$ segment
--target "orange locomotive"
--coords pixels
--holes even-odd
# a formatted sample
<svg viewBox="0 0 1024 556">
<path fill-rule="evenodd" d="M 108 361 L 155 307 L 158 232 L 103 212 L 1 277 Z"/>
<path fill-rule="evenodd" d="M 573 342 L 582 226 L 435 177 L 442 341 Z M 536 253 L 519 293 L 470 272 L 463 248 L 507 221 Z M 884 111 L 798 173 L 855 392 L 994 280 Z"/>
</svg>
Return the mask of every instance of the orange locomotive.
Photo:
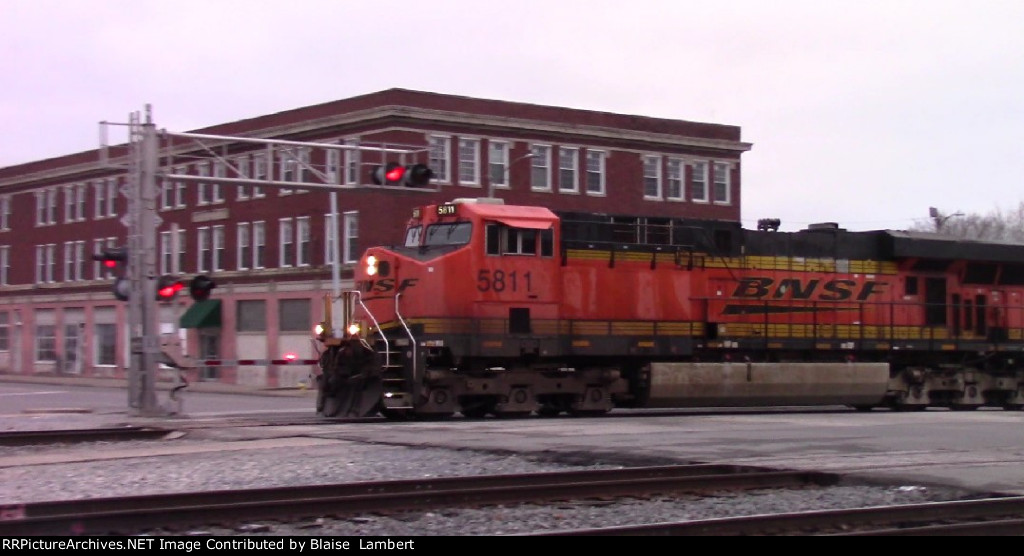
<svg viewBox="0 0 1024 556">
<path fill-rule="evenodd" d="M 959 240 L 933 234 L 887 231 L 850 232 L 828 223 L 791 233 L 772 231 L 771 221 L 757 230 L 743 230 L 738 223 L 552 212 L 542 207 L 510 206 L 493 199 L 461 199 L 415 210 L 401 246 L 368 248 L 356 267 L 356 288 L 329 302 L 317 337 L 323 344 L 317 410 L 324 416 L 446 417 L 457 412 L 469 417 L 606 413 L 616 407 L 656 408 L 785 405 L 845 405 L 863 409 L 879 406 L 903 409 L 1000 407 L 1019 410 L 1024 404 L 1024 373 L 1019 352 L 1024 348 L 1024 246 Z"/>
</svg>

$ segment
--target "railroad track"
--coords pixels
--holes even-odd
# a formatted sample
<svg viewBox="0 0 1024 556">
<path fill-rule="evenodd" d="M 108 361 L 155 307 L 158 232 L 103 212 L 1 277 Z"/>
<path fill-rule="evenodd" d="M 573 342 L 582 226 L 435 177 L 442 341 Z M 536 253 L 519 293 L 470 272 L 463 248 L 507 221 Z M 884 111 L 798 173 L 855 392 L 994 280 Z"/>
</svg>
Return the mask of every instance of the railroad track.
<svg viewBox="0 0 1024 556">
<path fill-rule="evenodd" d="M 154 495 L 49 502 L 0 506 L 0 536 L 20 535 L 111 534 L 137 534 L 153 530 L 178 531 L 189 527 L 231 524 L 255 520 L 291 521 L 309 517 L 354 515 L 378 512 L 384 513 L 461 506 L 479 507 L 500 504 L 638 496 L 674 493 L 835 485 L 841 478 L 836 474 L 801 471 L 779 471 L 728 465 L 699 464 L 614 469 L 346 483 L 342 484 Z"/>
<path fill-rule="evenodd" d="M 869 536 L 969 536 L 1024 535 L 1024 497 L 1005 497 L 963 501 L 933 502 L 918 504 L 837 510 L 827 510 L 689 521 L 535 533 L 526 536 L 734 536 L 801 535 Z"/>
<path fill-rule="evenodd" d="M 133 426 L 117 427 L 80 429 L 42 430 L 26 431 L 8 431 L 0 432 L 0 446 L 19 446 L 47 444 L 93 442 L 98 441 L 122 441 L 163 439 L 174 431 L 160 428 Z"/>
</svg>

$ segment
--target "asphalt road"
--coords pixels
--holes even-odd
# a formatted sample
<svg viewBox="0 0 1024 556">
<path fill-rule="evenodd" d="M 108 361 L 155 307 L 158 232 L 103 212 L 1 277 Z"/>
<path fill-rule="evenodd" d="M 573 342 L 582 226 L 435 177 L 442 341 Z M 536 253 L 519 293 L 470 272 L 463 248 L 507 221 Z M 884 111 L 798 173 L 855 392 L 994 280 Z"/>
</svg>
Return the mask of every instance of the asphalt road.
<svg viewBox="0 0 1024 556">
<path fill-rule="evenodd" d="M 460 419 L 422 422 L 324 423 L 289 427 L 289 434 L 314 434 L 365 443 L 564 455 L 568 458 L 645 463 L 704 462 L 829 471 L 909 485 L 944 484 L 979 491 L 1024 495 L 1024 412 L 1003 410 L 898 412 L 884 411 L 860 412 L 838 408 L 809 409 L 790 408 L 773 410 L 622 412 L 596 418 Z M 303 416 L 312 415 L 314 395 L 309 391 L 273 392 L 187 392 L 182 413 L 169 417 L 137 417 L 128 407 L 125 389 L 0 382 L 0 430 L 13 427 L 68 428 L 139 422 L 171 425 L 181 419 L 205 419 L 220 415 L 275 412 Z M 168 402 L 167 392 L 158 393 L 161 402 Z"/>
</svg>

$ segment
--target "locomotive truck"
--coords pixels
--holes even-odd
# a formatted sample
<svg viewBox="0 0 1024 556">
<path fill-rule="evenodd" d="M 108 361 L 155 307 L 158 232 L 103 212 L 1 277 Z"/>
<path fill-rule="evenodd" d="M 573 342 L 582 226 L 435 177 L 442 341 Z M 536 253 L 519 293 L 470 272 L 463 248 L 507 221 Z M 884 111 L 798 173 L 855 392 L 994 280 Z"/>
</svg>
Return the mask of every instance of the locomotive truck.
<svg viewBox="0 0 1024 556">
<path fill-rule="evenodd" d="M 1017 410 L 1024 406 L 1024 245 L 964 240 L 932 233 L 885 230 L 856 232 L 825 222 L 797 232 L 779 232 L 777 223 L 744 230 L 739 222 L 555 212 L 539 206 L 514 206 L 489 198 L 456 200 L 414 209 L 400 245 L 368 248 L 356 264 L 354 289 L 325 300 L 325 319 L 315 331 L 321 347 L 317 413 L 326 417 L 383 415 L 391 419 L 539 415 L 599 415 L 616 408 L 654 408 L 839 405 L 865 410 L 878 407 L 912 411 L 938 406 L 963 411 L 986 406 Z"/>
</svg>

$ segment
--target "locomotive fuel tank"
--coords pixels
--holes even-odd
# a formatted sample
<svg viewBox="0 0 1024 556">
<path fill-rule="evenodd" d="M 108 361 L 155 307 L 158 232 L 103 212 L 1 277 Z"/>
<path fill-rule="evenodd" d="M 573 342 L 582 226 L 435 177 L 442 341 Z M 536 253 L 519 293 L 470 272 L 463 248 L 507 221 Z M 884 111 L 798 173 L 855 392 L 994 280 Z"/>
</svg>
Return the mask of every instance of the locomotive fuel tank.
<svg viewBox="0 0 1024 556">
<path fill-rule="evenodd" d="M 885 363 L 844 362 L 836 363 L 761 363 L 745 362 L 723 363 L 675 362 L 671 363 L 653 363 L 649 366 L 650 378 L 650 390 L 645 407 L 656 408 L 844 405 L 857 407 L 879 405 L 883 402 L 889 380 L 889 365 Z"/>
</svg>

